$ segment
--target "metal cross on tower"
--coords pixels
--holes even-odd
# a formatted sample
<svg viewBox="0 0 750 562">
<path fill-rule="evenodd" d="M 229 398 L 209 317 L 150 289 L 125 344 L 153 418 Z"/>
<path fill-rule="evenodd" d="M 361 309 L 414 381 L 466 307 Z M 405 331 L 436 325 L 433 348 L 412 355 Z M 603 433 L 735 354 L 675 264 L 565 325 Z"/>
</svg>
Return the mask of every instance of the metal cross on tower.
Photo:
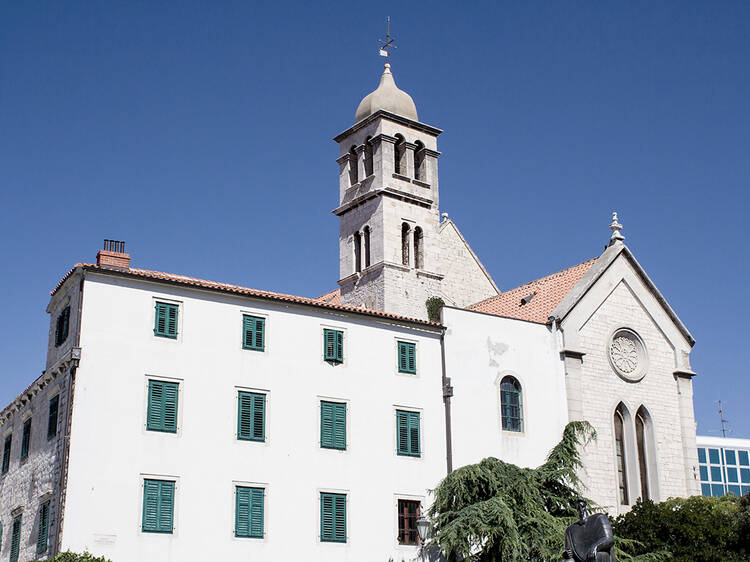
<svg viewBox="0 0 750 562">
<path fill-rule="evenodd" d="M 381 56 L 385 56 L 388 64 L 390 63 L 390 49 L 394 49 L 398 47 L 393 43 L 395 39 L 390 36 L 390 15 L 387 18 L 387 31 L 385 40 L 379 39 L 378 41 L 381 45 L 379 53 Z"/>
</svg>

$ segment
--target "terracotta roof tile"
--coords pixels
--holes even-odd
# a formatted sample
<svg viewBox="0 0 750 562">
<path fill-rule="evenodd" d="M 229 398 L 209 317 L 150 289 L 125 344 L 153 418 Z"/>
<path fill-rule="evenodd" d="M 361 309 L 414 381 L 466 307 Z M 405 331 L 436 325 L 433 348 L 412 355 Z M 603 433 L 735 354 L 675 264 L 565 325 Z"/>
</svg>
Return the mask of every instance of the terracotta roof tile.
<svg viewBox="0 0 750 562">
<path fill-rule="evenodd" d="M 436 327 L 441 327 L 440 323 L 406 317 L 384 312 L 357 307 L 342 305 L 334 299 L 329 302 L 303 297 L 275 292 L 265 291 L 229 284 L 200 279 L 182 275 L 134 268 L 124 269 L 83 263 L 79 263 L 64 276 L 51 293 L 53 296 L 77 268 L 108 274 L 120 275 L 128 277 L 136 277 L 184 285 L 242 295 L 317 307 L 355 313 Z"/>
<path fill-rule="evenodd" d="M 539 323 L 546 323 L 551 313 L 565 296 L 584 275 L 598 258 L 593 258 L 585 262 L 507 291 L 468 307 L 471 310 Z M 523 299 L 528 300 L 524 304 Z"/>
<path fill-rule="evenodd" d="M 340 295 L 340 289 L 336 289 L 323 295 L 319 296 L 316 300 L 322 301 L 328 303 L 339 305 L 341 304 Z"/>
</svg>

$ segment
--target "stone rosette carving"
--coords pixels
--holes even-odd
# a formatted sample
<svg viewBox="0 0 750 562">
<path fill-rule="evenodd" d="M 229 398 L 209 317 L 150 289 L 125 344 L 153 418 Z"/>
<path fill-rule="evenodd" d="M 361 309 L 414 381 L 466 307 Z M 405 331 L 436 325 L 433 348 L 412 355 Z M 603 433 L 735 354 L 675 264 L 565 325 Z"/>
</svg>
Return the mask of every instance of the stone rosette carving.
<svg viewBox="0 0 750 562">
<path fill-rule="evenodd" d="M 622 328 L 615 331 L 609 342 L 607 352 L 611 366 L 616 373 L 622 378 L 630 382 L 636 382 L 642 379 L 646 374 L 648 360 L 645 347 L 640 337 L 632 330 L 626 328 Z"/>
</svg>

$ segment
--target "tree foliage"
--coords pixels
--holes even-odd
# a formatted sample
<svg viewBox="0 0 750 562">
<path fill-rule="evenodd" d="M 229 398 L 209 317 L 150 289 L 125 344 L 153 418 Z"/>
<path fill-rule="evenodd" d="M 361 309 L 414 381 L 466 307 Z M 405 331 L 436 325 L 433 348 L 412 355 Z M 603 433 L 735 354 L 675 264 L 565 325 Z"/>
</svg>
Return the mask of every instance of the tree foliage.
<svg viewBox="0 0 750 562">
<path fill-rule="evenodd" d="M 425 303 L 427 310 L 429 320 L 435 322 L 440 322 L 440 316 L 441 310 L 445 304 L 444 300 L 440 297 L 432 296 L 427 299 Z"/>
<path fill-rule="evenodd" d="M 670 560 L 703 562 L 722 561 L 730 562 L 750 559 L 750 494 L 741 498 L 726 496 L 719 498 L 696 496 L 688 498 L 673 498 L 660 503 L 639 500 L 630 512 L 614 519 L 613 529 L 616 536 L 633 542 L 624 548 L 634 556 L 652 552 L 668 552 Z"/>
<path fill-rule="evenodd" d="M 39 562 L 112 562 L 104 557 L 98 557 L 86 552 L 79 554 L 68 551 L 65 552 L 59 553 L 55 556 L 56 557 Z"/>
<path fill-rule="evenodd" d="M 565 527 L 578 518 L 573 502 L 581 496 L 578 490 L 581 484 L 577 472 L 582 466 L 579 447 L 595 437 L 595 431 L 588 422 L 576 421 L 566 425 L 561 441 L 553 448 L 544 464 L 534 469 L 524 468 L 493 458 L 487 458 L 476 464 L 462 467 L 448 475 L 435 490 L 435 501 L 428 512 L 433 522 L 434 533 L 427 548 L 438 548 L 449 561 L 463 560 L 475 562 L 530 560 L 559 560 L 562 549 Z"/>
</svg>

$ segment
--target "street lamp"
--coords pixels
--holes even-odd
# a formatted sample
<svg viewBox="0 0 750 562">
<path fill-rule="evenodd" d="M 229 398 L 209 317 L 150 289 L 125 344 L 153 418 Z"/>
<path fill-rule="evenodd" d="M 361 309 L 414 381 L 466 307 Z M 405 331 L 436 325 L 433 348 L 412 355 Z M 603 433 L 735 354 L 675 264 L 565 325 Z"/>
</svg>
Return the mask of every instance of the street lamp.
<svg viewBox="0 0 750 562">
<path fill-rule="evenodd" d="M 429 520 L 425 516 L 420 516 L 416 523 L 417 529 L 419 536 L 421 548 L 421 556 L 423 562 L 424 560 L 424 550 L 425 552 L 424 544 L 430 524 Z"/>
</svg>

